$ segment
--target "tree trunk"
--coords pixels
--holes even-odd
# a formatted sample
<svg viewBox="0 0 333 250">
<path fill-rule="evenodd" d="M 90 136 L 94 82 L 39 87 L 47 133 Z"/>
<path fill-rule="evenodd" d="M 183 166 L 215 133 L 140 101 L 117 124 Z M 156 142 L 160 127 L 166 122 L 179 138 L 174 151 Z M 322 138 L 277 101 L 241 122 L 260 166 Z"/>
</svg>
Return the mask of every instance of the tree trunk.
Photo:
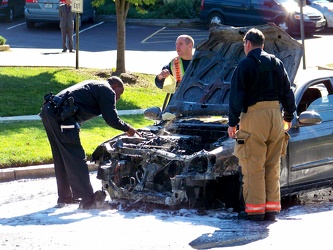
<svg viewBox="0 0 333 250">
<path fill-rule="evenodd" d="M 125 63 L 126 35 L 126 19 L 130 4 L 128 1 L 124 0 L 115 0 L 116 9 L 117 21 L 117 53 L 116 70 L 116 74 L 126 73 Z"/>
</svg>

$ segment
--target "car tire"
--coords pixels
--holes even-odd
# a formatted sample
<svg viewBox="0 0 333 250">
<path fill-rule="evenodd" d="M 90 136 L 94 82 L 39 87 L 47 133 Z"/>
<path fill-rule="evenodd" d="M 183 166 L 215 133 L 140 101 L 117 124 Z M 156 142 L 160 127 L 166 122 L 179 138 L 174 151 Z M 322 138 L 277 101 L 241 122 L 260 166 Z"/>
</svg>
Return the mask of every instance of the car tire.
<svg viewBox="0 0 333 250">
<path fill-rule="evenodd" d="M 30 21 L 26 21 L 26 24 L 27 28 L 31 29 L 35 27 L 35 23 Z"/>
<path fill-rule="evenodd" d="M 12 6 L 8 11 L 8 13 L 6 17 L 6 22 L 13 22 L 14 20 L 14 10 Z"/>
<path fill-rule="evenodd" d="M 215 23 L 218 24 L 225 24 L 225 20 L 223 16 L 221 16 L 223 15 L 217 12 L 212 12 L 214 13 L 210 14 L 209 19 L 209 24 Z"/>
</svg>

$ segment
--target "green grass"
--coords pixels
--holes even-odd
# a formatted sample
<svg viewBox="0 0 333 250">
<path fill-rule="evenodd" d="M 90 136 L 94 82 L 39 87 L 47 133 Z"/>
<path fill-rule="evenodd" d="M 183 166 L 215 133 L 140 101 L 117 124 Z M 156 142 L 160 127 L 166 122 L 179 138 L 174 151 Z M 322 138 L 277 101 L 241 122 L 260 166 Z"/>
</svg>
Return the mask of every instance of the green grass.
<svg viewBox="0 0 333 250">
<path fill-rule="evenodd" d="M 32 115 L 38 114 L 42 103 L 44 95 L 50 92 L 57 93 L 65 88 L 81 81 L 90 79 L 103 80 L 110 76 L 110 71 L 105 70 L 89 69 L 55 68 L 36 67 L 1 67 L 0 72 L 0 86 L 1 90 L 0 99 L 0 117 L 11 116 Z M 0 168 L 32 165 L 49 163 L 53 162 L 50 148 L 43 125 L 41 121 L 23 121 L 21 122 L 6 122 L 0 123 Z M 138 79 L 136 84 L 130 85 L 125 82 L 125 91 L 117 105 L 118 110 L 133 109 L 142 109 L 154 106 L 161 106 L 165 95 L 166 94 L 154 86 L 154 75 L 149 75 L 137 73 Z M 108 126 L 100 116 L 82 124 L 81 136 L 81 140 L 87 156 L 89 158 L 96 147 L 104 141 L 123 132 L 114 129 Z M 122 116 L 121 118 L 136 128 L 152 124 L 152 121 L 147 120 L 141 115 Z"/>
<path fill-rule="evenodd" d="M 53 163 L 52 158 L 51 151 L 44 128 L 41 121 L 21 121 L 23 122 L 0 123 L 0 168 L 23 166 L 40 164 Z M 83 123 L 80 135 L 82 144 L 85 150 L 88 159 L 98 145 L 116 135 L 122 133 L 122 131 L 116 130 L 108 126 L 100 116 L 87 122 Z M 141 115 L 122 116 L 122 119 L 131 124 L 135 124 L 136 129 L 137 128 L 152 124 L 152 121 L 147 120 Z"/>
<path fill-rule="evenodd" d="M 65 88 L 84 80 L 92 79 L 97 80 L 106 80 L 110 75 L 110 71 L 103 70 L 89 69 L 57 68 L 33 67 L 1 67 L 0 72 L 0 87 L 1 91 L 0 106 L 0 117 L 10 116 L 31 115 L 38 114 L 45 94 L 51 92 L 55 94 L 59 92 Z M 125 91 L 117 105 L 118 110 L 140 109 L 158 105 L 162 105 L 165 94 L 154 85 L 154 75 L 138 74 L 138 83 L 134 85 L 130 85 L 125 82 Z"/>
</svg>

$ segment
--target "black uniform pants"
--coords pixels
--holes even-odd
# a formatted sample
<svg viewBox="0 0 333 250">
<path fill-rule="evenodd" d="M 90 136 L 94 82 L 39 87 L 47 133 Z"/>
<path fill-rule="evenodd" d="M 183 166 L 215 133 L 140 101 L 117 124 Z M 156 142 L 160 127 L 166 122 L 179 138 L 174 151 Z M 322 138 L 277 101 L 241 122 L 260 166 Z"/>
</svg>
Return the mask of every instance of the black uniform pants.
<svg viewBox="0 0 333 250">
<path fill-rule="evenodd" d="M 88 197 L 93 194 L 93 189 L 90 182 L 89 172 L 85 157 L 85 153 L 80 141 L 79 133 L 79 129 L 73 117 L 68 118 L 67 120 L 63 121 L 56 115 L 57 111 L 51 103 L 46 103 L 42 108 L 40 115 L 48 137 L 52 151 L 59 198 L 63 198 L 72 197 L 76 199 Z M 65 125 L 62 130 L 61 125 Z"/>
</svg>

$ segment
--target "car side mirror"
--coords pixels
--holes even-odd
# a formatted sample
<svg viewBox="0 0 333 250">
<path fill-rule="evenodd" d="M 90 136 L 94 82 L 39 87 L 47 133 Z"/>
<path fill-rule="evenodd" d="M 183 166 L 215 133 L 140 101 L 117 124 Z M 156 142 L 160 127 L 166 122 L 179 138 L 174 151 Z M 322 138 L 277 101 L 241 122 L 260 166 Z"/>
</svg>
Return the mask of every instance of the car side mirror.
<svg viewBox="0 0 333 250">
<path fill-rule="evenodd" d="M 301 113 L 298 118 L 298 122 L 302 125 L 311 125 L 320 124 L 322 121 L 321 115 L 314 111 L 305 111 Z"/>
<path fill-rule="evenodd" d="M 160 108 L 158 107 L 151 107 L 153 108 L 149 108 L 144 111 L 144 117 L 149 120 L 152 120 L 157 121 L 162 120 L 162 112 Z"/>
</svg>

